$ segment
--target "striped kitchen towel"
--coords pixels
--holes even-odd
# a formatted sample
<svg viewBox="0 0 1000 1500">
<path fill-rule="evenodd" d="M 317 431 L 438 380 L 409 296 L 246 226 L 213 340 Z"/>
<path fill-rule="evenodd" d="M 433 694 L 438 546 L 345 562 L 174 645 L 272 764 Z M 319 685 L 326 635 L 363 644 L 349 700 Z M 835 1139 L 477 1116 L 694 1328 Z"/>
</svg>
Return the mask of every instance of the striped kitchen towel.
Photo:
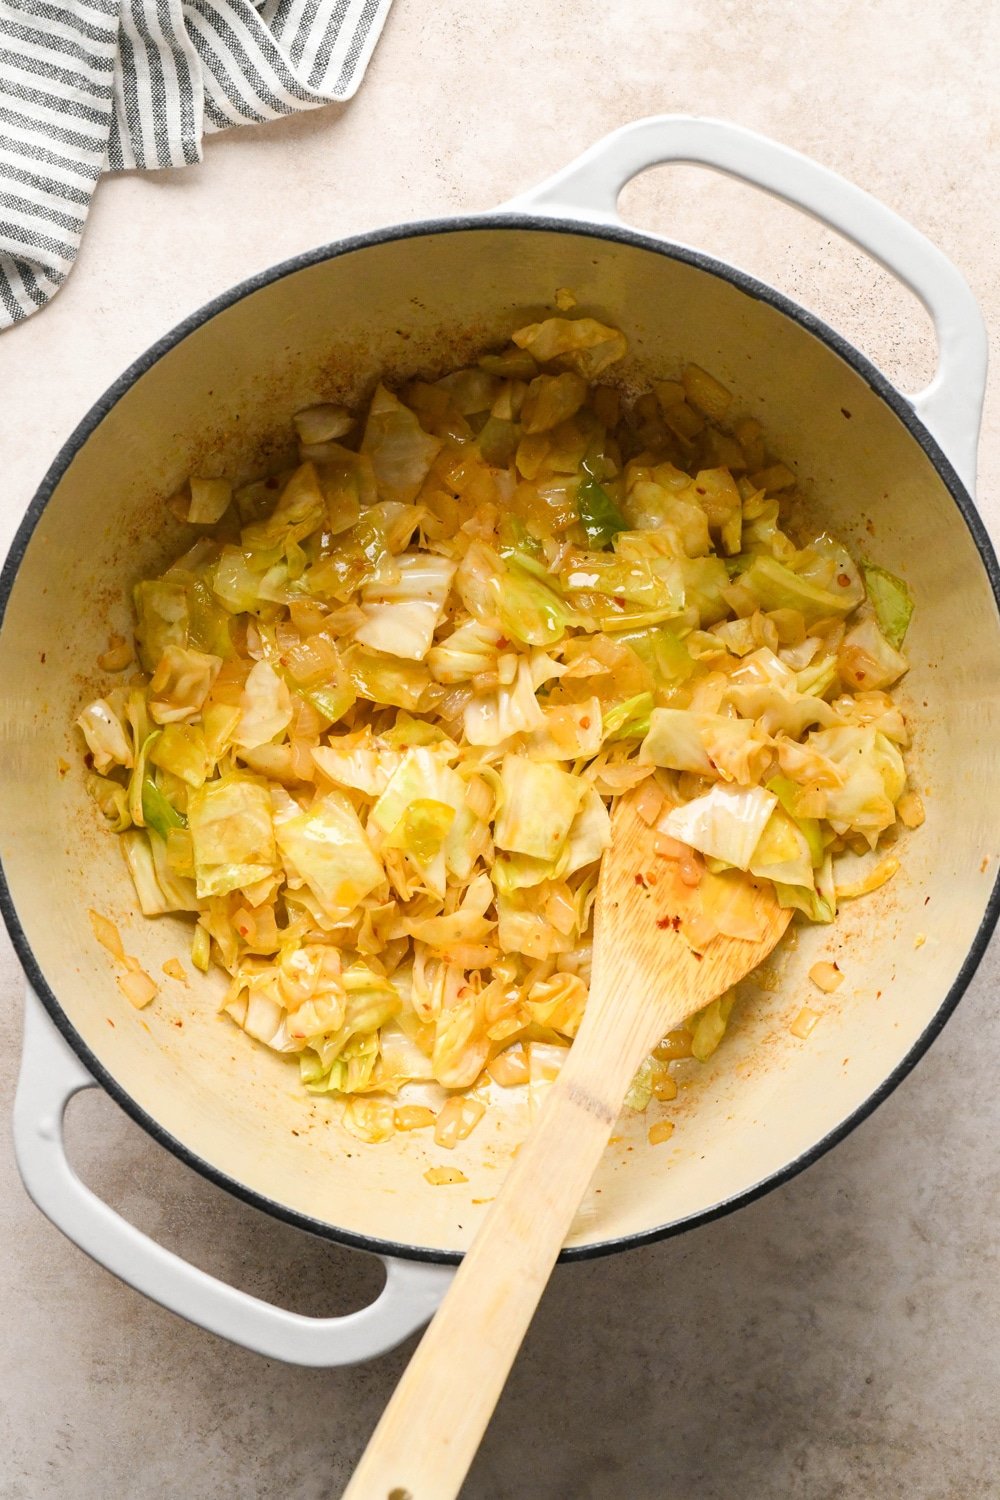
<svg viewBox="0 0 1000 1500">
<path fill-rule="evenodd" d="M 348 99 L 357 90 L 392 0 L 155 0 L 0 0 L 0 330 L 28 316 L 54 295 L 73 266 L 97 179 L 107 169 L 183 167 L 201 160 L 203 134 Z"/>
</svg>

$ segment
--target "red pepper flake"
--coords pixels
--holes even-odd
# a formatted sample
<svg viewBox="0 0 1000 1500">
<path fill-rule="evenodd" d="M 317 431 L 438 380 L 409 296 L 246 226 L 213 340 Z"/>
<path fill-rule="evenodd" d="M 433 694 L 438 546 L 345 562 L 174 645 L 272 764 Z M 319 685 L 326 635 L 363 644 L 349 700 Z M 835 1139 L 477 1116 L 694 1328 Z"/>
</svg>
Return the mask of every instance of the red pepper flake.
<svg viewBox="0 0 1000 1500">
<path fill-rule="evenodd" d="M 634 878 L 635 884 L 645 888 L 646 882 L 644 877 L 641 873 L 637 873 Z"/>
<path fill-rule="evenodd" d="M 841 587 L 847 587 L 850 583 L 850 577 L 845 573 L 841 573 L 838 577 L 838 582 Z"/>
<path fill-rule="evenodd" d="M 681 923 L 681 918 L 675 915 L 671 920 L 674 930 L 677 931 L 680 929 Z"/>
<path fill-rule="evenodd" d="M 670 917 L 657 918 L 656 924 L 659 929 L 665 930 L 671 926 L 671 921 Z"/>
<path fill-rule="evenodd" d="M 580 721 L 581 727 L 588 730 L 591 726 L 591 721 L 589 716 L 583 716 Z"/>
<path fill-rule="evenodd" d="M 696 951 L 692 951 L 692 955 L 696 961 L 702 961 L 704 955 Z"/>
<path fill-rule="evenodd" d="M 624 596 L 613 596 L 613 603 L 619 608 L 624 609 L 626 606 L 626 600 Z"/>
<path fill-rule="evenodd" d="M 501 651 L 505 650 L 509 647 L 510 643 L 509 639 L 504 636 L 500 636 L 496 643 L 497 649 Z"/>
</svg>

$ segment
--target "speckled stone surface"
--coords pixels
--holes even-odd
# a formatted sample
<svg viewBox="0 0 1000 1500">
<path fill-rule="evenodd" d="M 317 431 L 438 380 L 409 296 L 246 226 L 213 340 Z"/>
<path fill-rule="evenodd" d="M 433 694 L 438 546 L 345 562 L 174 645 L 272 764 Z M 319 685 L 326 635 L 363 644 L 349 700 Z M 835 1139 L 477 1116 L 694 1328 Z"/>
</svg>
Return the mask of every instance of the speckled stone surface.
<svg viewBox="0 0 1000 1500">
<path fill-rule="evenodd" d="M 210 140 L 204 165 L 175 175 L 126 175 L 102 183 L 77 269 L 49 310 L 0 338 L 3 479 L 0 539 L 4 547 L 57 447 L 108 383 L 162 331 L 237 279 L 328 238 L 410 217 L 489 207 L 548 174 L 609 129 L 645 113 L 683 111 L 730 116 L 816 156 L 904 213 L 956 260 L 977 292 L 993 329 L 1000 323 L 997 229 L 1000 33 L 987 0 L 802 6 L 790 0 L 665 0 L 442 3 L 397 0 L 367 79 L 353 104 Z M 804 1175 L 737 1215 L 666 1244 L 557 1272 L 464 1493 L 471 1500 L 960 1500 L 1000 1495 L 1000 1167 L 996 1164 L 999 953 L 995 945 L 954 1018 L 921 1066 L 866 1125 Z M 338 1495 L 411 1348 L 358 1369 L 310 1373 L 266 1362 L 191 1328 L 125 1288 L 60 1237 L 28 1202 L 14 1170 L 7 1122 L 19 1056 L 21 977 L 5 941 L 0 961 L 0 1497 L 6 1500 L 177 1500 Z M 318 1244 L 233 1202 L 159 1149 L 105 1097 L 89 1095 L 69 1112 L 73 1160 L 88 1182 L 143 1229 L 235 1284 L 314 1314 L 362 1305 L 379 1285 L 374 1261 Z M 719 178 L 678 168 L 653 171 L 626 191 L 621 208 L 632 221 L 709 249 L 773 281 L 843 330 L 906 389 L 920 385 L 934 362 L 927 318 L 890 279 L 818 226 Z M 997 532 L 1000 420 L 993 386 L 981 446 L 980 507 Z"/>
</svg>

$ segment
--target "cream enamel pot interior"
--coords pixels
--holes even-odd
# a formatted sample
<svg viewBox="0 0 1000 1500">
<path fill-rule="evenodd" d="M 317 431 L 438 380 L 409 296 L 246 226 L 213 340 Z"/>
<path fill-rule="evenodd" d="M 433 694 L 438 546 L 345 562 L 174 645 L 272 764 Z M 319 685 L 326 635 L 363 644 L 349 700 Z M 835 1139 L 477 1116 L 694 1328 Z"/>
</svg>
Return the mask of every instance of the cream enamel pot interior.
<svg viewBox="0 0 1000 1500">
<path fill-rule="evenodd" d="M 125 865 L 86 796 L 71 721 L 101 678 L 94 664 L 111 628 L 127 629 L 129 585 L 180 547 L 184 536 L 162 501 L 210 458 L 231 474 L 248 474 L 280 455 L 291 413 L 319 395 L 352 401 L 364 395 L 375 375 L 441 371 L 502 338 L 564 286 L 628 334 L 632 373 L 665 377 L 690 359 L 712 371 L 735 392 L 734 409 L 762 419 L 775 449 L 796 466 L 808 502 L 834 533 L 908 580 L 919 603 L 906 647 L 913 665 L 901 691 L 916 728 L 916 783 L 929 789 L 927 825 L 906 840 L 902 872 L 875 897 L 846 907 L 835 929 L 806 928 L 779 961 L 780 987 L 748 997 L 724 1046 L 681 1093 L 671 1145 L 649 1148 L 642 1116 L 623 1119 L 569 1241 L 566 1258 L 593 1255 L 664 1236 L 750 1200 L 816 1158 L 882 1099 L 928 1046 L 969 980 L 997 917 L 994 863 L 983 873 L 1000 815 L 1000 648 L 996 560 L 970 497 L 987 352 L 981 318 L 965 282 L 935 247 L 872 198 L 798 155 L 743 130 L 706 119 L 654 118 L 616 132 L 540 189 L 487 216 L 403 226 L 331 245 L 249 281 L 189 319 L 140 360 L 90 413 L 54 463 L 17 537 L 3 577 L 0 646 L 1 817 L 5 915 L 31 985 L 15 1138 L 22 1175 L 37 1204 L 83 1249 L 142 1291 L 204 1326 L 273 1357 L 314 1365 L 346 1363 L 387 1349 L 430 1316 L 526 1122 L 496 1108 L 452 1156 L 468 1184 L 431 1188 L 422 1173 L 445 1155 L 416 1132 L 370 1148 L 342 1132 L 335 1104 L 299 1093 L 296 1072 L 215 1014 L 215 980 L 164 987 L 158 1002 L 138 1014 L 121 997 L 109 957 L 92 939 L 87 907 L 111 914 L 150 974 L 189 945 L 182 922 L 135 918 Z M 870 252 L 919 295 L 935 319 L 941 365 L 930 389 L 908 401 L 837 335 L 773 291 L 700 253 L 627 230 L 614 214 L 620 188 L 643 167 L 668 160 L 698 162 L 745 179 L 811 212 Z M 347 1318 L 313 1320 L 270 1307 L 211 1279 L 129 1227 L 77 1181 L 63 1155 L 60 1119 L 69 1096 L 96 1081 L 181 1159 L 248 1201 L 311 1231 L 385 1257 L 388 1282 L 374 1305 Z M 814 991 L 805 976 L 818 955 L 837 954 L 847 977 L 807 1044 L 789 1035 L 789 1022 Z"/>
</svg>

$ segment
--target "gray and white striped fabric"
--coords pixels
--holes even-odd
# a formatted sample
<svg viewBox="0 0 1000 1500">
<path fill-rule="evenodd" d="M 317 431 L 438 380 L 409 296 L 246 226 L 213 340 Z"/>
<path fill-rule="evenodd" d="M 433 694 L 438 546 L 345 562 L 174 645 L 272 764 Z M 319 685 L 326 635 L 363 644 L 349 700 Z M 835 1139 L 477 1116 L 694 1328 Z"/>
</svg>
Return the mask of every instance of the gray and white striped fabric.
<svg viewBox="0 0 1000 1500">
<path fill-rule="evenodd" d="M 350 98 L 359 86 L 392 0 L 139 0 L 0 0 L 0 330 L 32 314 L 58 290 L 74 264 L 96 183 L 103 171 L 127 168 L 180 168 L 202 159 L 202 135 Z"/>
</svg>

